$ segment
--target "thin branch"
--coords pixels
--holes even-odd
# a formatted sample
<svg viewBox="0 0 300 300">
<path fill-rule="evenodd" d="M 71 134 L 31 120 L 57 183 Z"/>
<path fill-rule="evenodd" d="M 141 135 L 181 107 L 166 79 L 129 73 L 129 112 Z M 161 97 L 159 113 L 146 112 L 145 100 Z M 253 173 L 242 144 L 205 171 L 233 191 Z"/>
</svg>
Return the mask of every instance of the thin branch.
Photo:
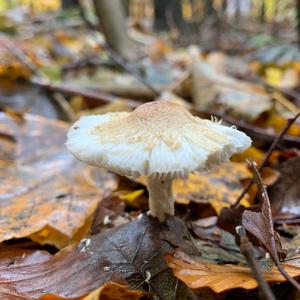
<svg viewBox="0 0 300 300">
<path fill-rule="evenodd" d="M 112 103 L 121 100 L 133 109 L 142 104 L 143 102 L 127 98 L 122 98 L 109 94 L 100 92 L 88 91 L 60 84 L 43 82 L 39 81 L 32 80 L 31 82 L 36 85 L 46 89 L 50 91 L 57 91 L 62 93 L 66 95 L 78 95 L 84 98 L 90 99 L 98 102 L 102 104 Z M 235 125 L 242 130 L 246 132 L 250 135 L 259 137 L 265 141 L 271 142 L 275 140 L 277 136 L 273 134 L 264 129 L 247 123 L 243 121 L 240 121 L 228 116 L 209 111 L 201 111 L 197 109 L 192 109 L 192 112 L 197 115 L 208 117 L 212 115 L 222 119 L 226 122 L 230 124 Z M 300 147 L 300 138 L 292 136 L 287 136 L 280 139 L 285 143 L 291 146 Z"/>
<path fill-rule="evenodd" d="M 73 122 L 75 122 L 76 118 L 76 117 L 75 113 L 70 104 L 63 95 L 62 93 L 54 92 L 52 96 L 53 99 L 60 108 L 65 115 L 68 121 Z"/>
<path fill-rule="evenodd" d="M 61 84 L 51 83 L 36 81 L 30 81 L 35 85 L 53 92 L 54 91 L 60 92 L 66 95 L 76 95 L 81 96 L 84 98 L 92 100 L 99 102 L 99 104 L 104 104 L 111 103 L 122 100 L 130 107 L 135 108 L 143 103 L 142 102 L 130 99 L 125 98 L 121 98 L 116 96 L 105 93 L 90 91 L 79 89 Z"/>
<path fill-rule="evenodd" d="M 140 82 L 148 88 L 154 93 L 155 97 L 158 97 L 161 93 L 162 92 L 157 89 L 137 72 L 137 71 L 130 67 L 122 57 L 118 54 L 106 43 L 103 46 L 103 43 L 99 42 L 99 40 L 97 34 L 99 34 L 98 30 L 95 25 L 88 20 L 85 14 L 84 8 L 83 8 L 82 4 L 78 7 L 80 7 L 80 13 L 82 18 L 86 24 L 87 26 L 92 32 L 94 36 L 96 42 L 107 51 L 108 54 L 112 61 L 113 61 L 118 65 L 124 70 L 133 76 Z"/>
<path fill-rule="evenodd" d="M 129 66 L 123 58 L 114 51 L 111 47 L 106 44 L 105 43 L 104 47 L 108 54 L 111 59 L 118 65 L 123 69 L 133 76 L 140 82 L 145 86 L 151 90 L 154 94 L 155 96 L 159 96 L 161 93 L 162 92 L 157 89 L 150 83 L 144 78 L 135 70 Z"/>
<path fill-rule="evenodd" d="M 293 98 L 296 103 L 299 104 L 300 102 L 300 94 L 296 91 L 288 88 L 284 88 L 278 87 L 271 85 L 263 80 L 258 76 L 253 76 L 250 78 L 243 75 L 231 74 L 232 75 L 237 78 L 240 79 L 242 79 L 246 81 L 262 85 L 267 91 L 271 92 L 275 92 L 283 94 L 286 96 Z"/>
<path fill-rule="evenodd" d="M 287 132 L 291 126 L 297 119 L 300 115 L 300 111 L 299 113 L 295 115 L 292 119 L 288 119 L 288 122 L 273 142 L 269 149 L 265 155 L 258 169 L 259 172 L 264 168 L 270 157 L 273 152 L 281 140 Z M 249 190 L 253 183 L 254 183 L 253 178 L 252 181 L 251 179 L 238 198 L 236 202 L 233 206 L 234 207 L 238 206 L 240 202 Z"/>
<path fill-rule="evenodd" d="M 174 80 L 169 86 L 168 85 L 164 91 L 168 92 L 172 92 L 176 90 L 178 87 L 182 85 L 182 83 L 186 81 L 191 75 L 191 73 L 189 69 L 187 70 L 185 70 L 179 78 Z"/>
<path fill-rule="evenodd" d="M 262 299 L 267 300 L 276 300 L 276 299 L 270 287 L 266 281 L 258 265 L 253 253 L 253 247 L 246 234 L 244 227 L 241 226 L 235 227 L 238 234 L 240 238 L 240 248 L 241 252 L 244 256 L 250 269 L 251 269 L 252 273 L 258 284 L 259 292 L 260 295 Z"/>
<path fill-rule="evenodd" d="M 266 188 L 263 183 L 261 175 L 260 176 L 259 170 L 256 166 L 256 164 L 252 162 L 250 165 L 254 173 L 253 177 L 258 187 L 260 197 L 261 197 L 265 198 L 260 200 L 262 201 L 266 201 L 269 207 L 270 211 L 269 216 L 268 215 L 272 233 L 272 240 L 273 248 L 276 249 L 276 244 L 274 234 L 274 230 L 272 217 L 271 210 L 270 202 Z M 290 276 L 282 266 L 279 257 L 277 250 L 274 254 L 271 251 L 270 255 L 279 271 L 286 280 L 292 284 L 299 292 L 300 290 L 300 284 L 294 279 Z M 300 114 L 299 112 L 298 117 Z"/>
</svg>

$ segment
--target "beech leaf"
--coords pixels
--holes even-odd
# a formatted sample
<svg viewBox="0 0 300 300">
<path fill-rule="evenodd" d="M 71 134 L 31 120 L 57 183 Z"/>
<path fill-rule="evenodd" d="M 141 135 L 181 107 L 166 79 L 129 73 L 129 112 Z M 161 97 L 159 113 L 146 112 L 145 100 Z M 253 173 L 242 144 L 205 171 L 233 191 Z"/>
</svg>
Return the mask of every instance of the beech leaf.
<svg viewBox="0 0 300 300">
<path fill-rule="evenodd" d="M 173 217 L 168 219 L 166 224 L 160 223 L 157 219 L 144 215 L 141 218 L 126 224 L 82 240 L 76 248 L 68 247 L 52 256 L 43 251 L 36 251 L 23 257 L 19 255 L 9 262 L 6 256 L 4 263 L 0 262 L 0 299 L 11 297 L 22 300 L 34 300 L 46 295 L 53 295 L 69 299 L 82 297 L 96 290 L 111 281 L 121 284 L 128 284 L 133 289 L 138 289 L 144 286 L 162 299 L 175 299 L 177 291 L 175 288 L 177 284 L 177 280 L 166 266 L 164 259 L 165 253 L 179 247 L 194 254 L 198 252 L 191 242 L 188 231 L 181 221 Z"/>
<path fill-rule="evenodd" d="M 0 131 L 14 138 L 0 138 L 0 171 L 1 181 L 0 185 L 1 197 L 0 242 L 14 238 L 28 237 L 42 244 L 48 243 L 60 248 L 66 245 L 72 240 L 77 241 L 87 234 L 93 214 L 99 201 L 103 198 L 104 194 L 109 193 L 115 189 L 117 185 L 116 177 L 108 172 L 84 165 L 75 160 L 64 148 L 65 136 L 68 124 L 60 121 L 47 119 L 39 116 L 25 115 L 24 120 L 21 124 L 5 114 L 0 113 Z"/>
<path fill-rule="evenodd" d="M 214 292 L 219 293 L 232 289 L 239 288 L 248 289 L 246 290 L 257 288 L 257 281 L 253 278 L 251 269 L 247 267 L 238 266 L 226 264 L 227 265 L 221 265 L 210 263 L 201 263 L 196 261 L 181 251 L 177 251 L 172 255 L 168 253 L 165 257 L 165 259 L 168 265 L 172 270 L 175 276 L 181 280 L 190 288 L 194 290 L 205 288 L 211 288 Z M 277 269 L 273 269 L 270 271 L 262 271 L 267 281 L 272 282 L 282 282 L 286 280 Z M 292 265 L 284 265 L 284 269 L 288 272 L 290 276 L 295 277 L 300 275 L 300 268 Z"/>
</svg>

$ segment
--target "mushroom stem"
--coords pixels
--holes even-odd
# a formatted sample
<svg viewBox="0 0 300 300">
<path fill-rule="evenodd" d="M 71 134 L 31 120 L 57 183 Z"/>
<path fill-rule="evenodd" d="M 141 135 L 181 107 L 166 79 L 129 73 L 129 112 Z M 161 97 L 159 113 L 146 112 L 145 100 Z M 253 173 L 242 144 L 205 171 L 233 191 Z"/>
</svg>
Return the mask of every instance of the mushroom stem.
<svg viewBox="0 0 300 300">
<path fill-rule="evenodd" d="M 172 192 L 172 183 L 173 179 L 162 179 L 152 178 L 148 177 L 148 181 L 147 183 L 149 194 L 149 209 L 150 215 L 158 218 L 160 222 L 164 222 L 167 215 L 174 215 L 174 200 Z"/>
</svg>

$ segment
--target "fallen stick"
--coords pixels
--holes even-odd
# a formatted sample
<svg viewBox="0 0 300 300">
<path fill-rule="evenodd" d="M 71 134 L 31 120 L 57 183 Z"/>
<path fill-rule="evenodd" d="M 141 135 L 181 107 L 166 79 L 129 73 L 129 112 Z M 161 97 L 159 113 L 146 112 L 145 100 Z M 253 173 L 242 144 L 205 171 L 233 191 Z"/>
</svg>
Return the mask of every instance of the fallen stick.
<svg viewBox="0 0 300 300">
<path fill-rule="evenodd" d="M 300 112 L 290 119 L 289 118 L 287 123 L 280 133 L 277 136 L 274 140 L 272 144 L 267 152 L 264 157 L 259 167 L 258 168 L 259 173 L 265 166 L 274 150 L 291 126 L 297 119 L 300 115 Z M 240 202 L 249 190 L 253 183 L 254 183 L 253 178 L 252 181 L 251 179 L 238 198 L 236 202 L 233 206 L 234 207 L 238 206 Z"/>
<path fill-rule="evenodd" d="M 270 287 L 264 277 L 263 274 L 259 268 L 259 267 L 253 253 L 253 247 L 246 234 L 245 228 L 241 226 L 237 226 L 236 231 L 240 238 L 240 250 L 243 255 L 245 258 L 248 265 L 251 270 L 253 275 L 257 282 L 258 283 L 259 293 L 262 299 L 267 300 L 276 300 L 276 299 Z"/>
</svg>

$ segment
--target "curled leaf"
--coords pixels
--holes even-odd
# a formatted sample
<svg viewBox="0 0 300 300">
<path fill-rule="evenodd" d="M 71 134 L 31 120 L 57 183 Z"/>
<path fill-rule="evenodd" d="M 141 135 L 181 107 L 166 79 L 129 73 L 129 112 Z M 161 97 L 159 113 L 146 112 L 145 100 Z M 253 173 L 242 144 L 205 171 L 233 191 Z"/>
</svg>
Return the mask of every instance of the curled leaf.
<svg viewBox="0 0 300 300">
<path fill-rule="evenodd" d="M 248 289 L 246 290 L 257 288 L 257 281 L 253 278 L 251 270 L 249 268 L 232 265 L 221 265 L 209 263 L 201 263 L 194 260 L 181 251 L 176 251 L 174 255 L 168 254 L 164 257 L 168 265 L 172 270 L 175 276 L 184 282 L 189 288 L 194 289 L 209 288 L 213 290 L 214 292 L 219 293 L 232 289 L 239 288 Z M 272 282 L 282 282 L 286 280 L 277 269 L 273 269 L 270 271 L 262 271 L 267 281 Z M 284 267 L 287 272 L 293 277 L 300 275 L 300 268 L 286 264 Z"/>
</svg>

